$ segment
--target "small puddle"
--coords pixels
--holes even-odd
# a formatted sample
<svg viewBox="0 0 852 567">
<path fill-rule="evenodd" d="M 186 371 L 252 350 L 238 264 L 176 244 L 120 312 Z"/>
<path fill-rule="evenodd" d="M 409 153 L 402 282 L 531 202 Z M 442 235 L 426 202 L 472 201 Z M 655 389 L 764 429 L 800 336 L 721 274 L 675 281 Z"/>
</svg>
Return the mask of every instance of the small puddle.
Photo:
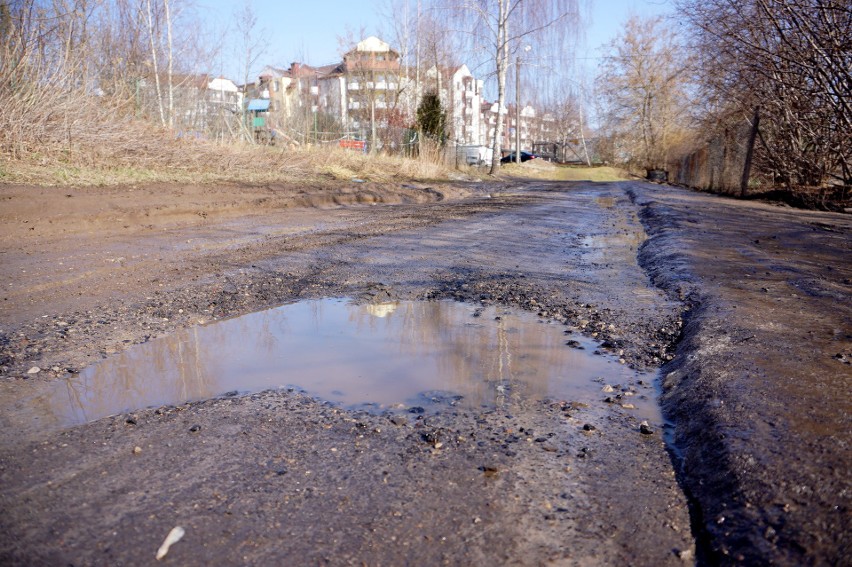
<svg viewBox="0 0 852 567">
<path fill-rule="evenodd" d="M 508 405 L 519 399 L 553 398 L 590 403 L 604 399 L 603 384 L 627 386 L 641 380 L 652 384 L 655 375 L 636 373 L 610 356 L 593 354 L 598 344 L 584 336 L 566 334 L 564 325 L 544 322 L 532 314 L 495 306 L 483 307 L 450 301 L 357 304 L 343 299 L 322 299 L 297 303 L 188 329 L 137 346 L 56 382 L 39 384 L 38 391 L 4 406 L 4 425 L 57 429 L 132 410 L 213 398 L 233 392 L 243 393 L 292 387 L 348 408 L 384 409 L 449 403 L 471 407 Z M 625 399 L 633 404 L 636 417 L 660 421 L 653 390 L 639 385 L 637 395 Z M 575 341 L 573 349 L 565 342 Z"/>
<path fill-rule="evenodd" d="M 641 232 L 625 230 L 621 234 L 591 235 L 582 237 L 580 241 L 581 249 L 588 263 L 617 263 L 622 260 L 629 263 L 635 263 L 638 249 L 647 237 Z"/>
</svg>

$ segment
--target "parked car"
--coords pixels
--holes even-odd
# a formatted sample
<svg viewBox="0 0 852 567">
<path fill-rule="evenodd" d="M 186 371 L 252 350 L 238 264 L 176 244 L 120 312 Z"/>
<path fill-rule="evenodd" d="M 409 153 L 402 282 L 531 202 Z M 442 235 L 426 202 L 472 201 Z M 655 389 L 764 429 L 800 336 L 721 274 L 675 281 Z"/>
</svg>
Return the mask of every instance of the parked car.
<svg viewBox="0 0 852 567">
<path fill-rule="evenodd" d="M 483 166 L 491 163 L 491 157 L 493 154 L 493 149 L 485 146 L 475 145 L 461 147 L 464 152 L 466 165 L 475 166 Z"/>
<path fill-rule="evenodd" d="M 525 151 L 521 151 L 521 162 L 526 162 L 530 160 L 539 158 L 539 156 Z M 514 163 L 516 160 L 514 151 L 512 153 L 506 156 L 501 159 L 501 163 Z"/>
</svg>

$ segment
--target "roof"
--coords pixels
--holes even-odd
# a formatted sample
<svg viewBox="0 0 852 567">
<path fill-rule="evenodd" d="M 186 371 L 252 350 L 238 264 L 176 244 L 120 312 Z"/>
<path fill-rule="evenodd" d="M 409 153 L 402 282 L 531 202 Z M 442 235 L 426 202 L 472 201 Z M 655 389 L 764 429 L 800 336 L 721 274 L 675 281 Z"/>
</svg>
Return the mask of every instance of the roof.
<svg viewBox="0 0 852 567">
<path fill-rule="evenodd" d="M 267 99 L 251 99 L 248 106 L 248 111 L 268 111 L 271 102 Z"/>
<path fill-rule="evenodd" d="M 371 36 L 359 42 L 358 42 L 355 48 L 346 53 L 345 56 L 358 52 L 377 53 L 391 53 L 399 57 L 399 53 L 391 48 L 389 44 L 374 36 Z"/>
<path fill-rule="evenodd" d="M 376 52 L 387 52 L 391 51 L 389 44 L 374 36 L 371 36 L 357 43 L 356 49 L 357 51 Z"/>
<path fill-rule="evenodd" d="M 228 92 L 239 92 L 239 90 L 234 82 L 229 79 L 222 77 L 218 77 L 213 79 L 208 83 L 207 88 L 213 90 Z"/>
</svg>

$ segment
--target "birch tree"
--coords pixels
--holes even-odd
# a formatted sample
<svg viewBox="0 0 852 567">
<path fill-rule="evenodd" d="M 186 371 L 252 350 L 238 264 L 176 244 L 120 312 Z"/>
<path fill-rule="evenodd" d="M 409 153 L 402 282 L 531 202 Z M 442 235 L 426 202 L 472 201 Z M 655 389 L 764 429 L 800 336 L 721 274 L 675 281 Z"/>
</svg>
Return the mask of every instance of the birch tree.
<svg viewBox="0 0 852 567">
<path fill-rule="evenodd" d="M 526 46 L 533 45 L 529 58 L 545 58 L 556 61 L 569 54 L 580 23 L 578 0 L 443 0 L 441 6 L 461 34 L 465 35 L 468 55 L 485 63 L 485 69 L 497 83 L 497 111 L 496 125 L 492 141 L 493 157 L 490 173 L 495 174 L 500 166 L 506 102 L 506 79 L 513 57 L 517 57 Z"/>
<path fill-rule="evenodd" d="M 151 59 L 155 80 L 157 104 L 161 125 L 165 127 L 166 123 L 165 112 L 163 107 L 162 90 L 160 80 L 157 48 L 158 38 L 157 27 L 155 29 L 151 0 L 146 0 L 146 10 L 149 40 L 151 52 Z"/>
</svg>

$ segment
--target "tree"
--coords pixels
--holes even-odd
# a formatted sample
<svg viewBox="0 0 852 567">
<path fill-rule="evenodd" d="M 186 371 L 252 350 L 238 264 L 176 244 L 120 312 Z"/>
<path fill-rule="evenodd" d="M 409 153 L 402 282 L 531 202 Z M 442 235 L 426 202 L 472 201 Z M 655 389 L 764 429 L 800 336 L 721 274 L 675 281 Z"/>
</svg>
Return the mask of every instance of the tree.
<svg viewBox="0 0 852 567">
<path fill-rule="evenodd" d="M 238 54 L 242 60 L 244 95 L 248 94 L 247 92 L 250 74 L 260 57 L 266 52 L 268 40 L 268 32 L 264 29 L 258 29 L 258 19 L 250 0 L 244 0 L 239 9 L 234 11 L 235 29 L 239 43 L 239 50 Z"/>
<path fill-rule="evenodd" d="M 556 139 L 563 149 L 563 155 L 558 157 L 578 159 L 583 161 L 591 167 L 591 158 L 587 142 L 588 127 L 586 120 L 584 109 L 585 102 L 580 94 L 582 90 L 569 89 L 551 109 L 550 113 L 554 118 L 556 134 Z M 564 150 L 569 150 L 573 156 L 568 155 Z"/>
<path fill-rule="evenodd" d="M 163 106 L 162 92 L 159 72 L 157 46 L 158 42 L 157 29 L 154 24 L 151 2 L 151 0 L 146 0 L 146 10 L 148 27 L 149 41 L 151 52 L 151 59 L 153 67 L 156 90 L 157 101 L 161 125 L 165 127 L 166 123 L 165 112 Z"/>
<path fill-rule="evenodd" d="M 61 148 L 63 156 L 72 155 L 76 149 L 99 147 L 97 142 L 121 130 L 125 113 L 148 118 L 156 116 L 160 126 L 198 114 L 176 109 L 181 102 L 192 110 L 197 110 L 201 96 L 206 85 L 198 87 L 200 76 L 187 73 L 207 64 L 203 38 L 190 8 L 192 0 L 17 0 L 0 4 L 0 151 L 16 156 L 27 156 L 36 146 L 43 154 Z M 165 62 L 167 92 L 148 93 L 145 83 L 163 80 L 160 73 L 160 62 Z M 102 145 L 117 145 L 114 138 Z"/>
<path fill-rule="evenodd" d="M 442 107 L 439 95 L 434 92 L 428 92 L 423 98 L 417 110 L 417 127 L 419 132 L 423 135 L 428 136 L 443 145 L 445 139 L 446 119 L 446 112 Z"/>
<path fill-rule="evenodd" d="M 544 57 L 545 51 L 555 59 L 570 52 L 570 44 L 579 25 L 580 20 L 577 0 L 444 0 L 442 6 L 459 31 L 467 36 L 467 50 L 469 55 L 481 60 L 483 56 L 487 57 L 497 84 L 497 121 L 492 141 L 493 157 L 490 173 L 495 174 L 499 168 L 501 155 L 501 141 L 504 125 L 504 109 L 506 105 L 506 77 L 512 58 L 531 41 L 538 44 L 538 57 Z"/>
<path fill-rule="evenodd" d="M 852 6 L 844 0 L 679 0 L 678 7 L 689 26 L 704 73 L 699 77 L 706 115 L 713 121 L 750 120 L 759 107 L 760 124 L 755 151 L 755 162 L 762 171 L 792 190 L 793 185 L 818 186 L 833 180 L 852 186 L 852 68 Z"/>
<path fill-rule="evenodd" d="M 671 32 L 663 26 L 662 18 L 645 19 L 634 15 L 625 24 L 624 31 L 611 42 L 596 82 L 602 111 L 603 129 L 608 139 L 610 159 L 649 169 L 665 169 L 673 148 L 687 136 L 689 99 L 687 89 L 689 62 L 682 56 L 683 50 Z"/>
</svg>

